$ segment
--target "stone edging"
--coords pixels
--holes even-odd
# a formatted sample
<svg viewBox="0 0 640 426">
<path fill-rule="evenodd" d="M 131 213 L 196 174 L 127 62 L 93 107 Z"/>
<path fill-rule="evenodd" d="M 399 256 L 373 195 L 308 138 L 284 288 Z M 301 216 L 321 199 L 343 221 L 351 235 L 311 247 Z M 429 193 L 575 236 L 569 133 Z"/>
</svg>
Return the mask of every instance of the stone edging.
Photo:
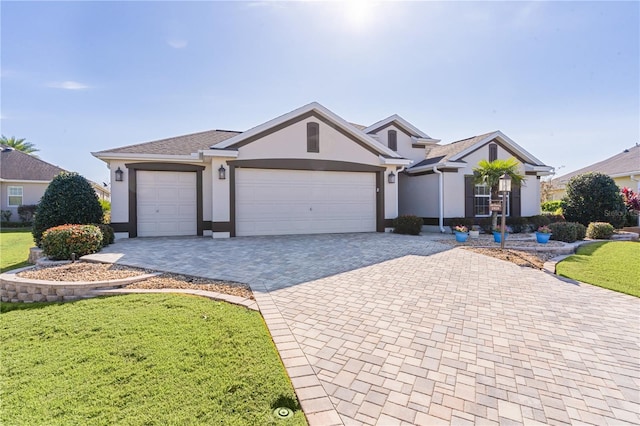
<svg viewBox="0 0 640 426">
<path fill-rule="evenodd" d="M 108 295 L 127 294 L 158 293 L 174 293 L 187 294 L 201 296 L 214 300 L 222 301 L 236 305 L 242 306 L 255 311 L 260 311 L 255 300 L 240 297 L 212 291 L 191 289 L 152 289 L 118 288 L 116 289 L 101 289 L 93 290 L 88 297 Z"/>
<path fill-rule="evenodd" d="M 76 300 L 81 298 L 94 297 L 90 294 L 93 290 L 105 288 L 121 287 L 136 282 L 144 280 L 160 275 L 162 273 L 154 273 L 119 279 L 99 281 L 78 281 L 76 282 L 41 280 L 18 277 L 17 274 L 35 267 L 31 266 L 10 271 L 0 275 L 0 300 L 3 302 L 58 302 Z"/>
</svg>

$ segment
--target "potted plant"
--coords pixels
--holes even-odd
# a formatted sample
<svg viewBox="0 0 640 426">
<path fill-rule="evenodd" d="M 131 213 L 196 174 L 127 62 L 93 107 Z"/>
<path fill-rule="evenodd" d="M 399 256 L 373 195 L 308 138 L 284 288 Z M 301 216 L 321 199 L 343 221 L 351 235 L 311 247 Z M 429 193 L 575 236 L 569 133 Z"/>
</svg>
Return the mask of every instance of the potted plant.
<svg viewBox="0 0 640 426">
<path fill-rule="evenodd" d="M 493 230 L 494 242 L 499 243 L 501 243 L 501 239 L 502 229 L 501 225 L 497 225 L 497 226 L 493 228 Z M 509 233 L 512 232 L 511 228 L 507 225 L 506 225 L 504 230 L 504 234 L 505 242 L 507 238 Z"/>
<path fill-rule="evenodd" d="M 535 233 L 537 242 L 542 244 L 546 244 L 549 240 L 551 235 L 552 235 L 551 230 L 548 226 L 540 226 Z"/>
<path fill-rule="evenodd" d="M 481 229 L 479 225 L 473 225 L 471 230 L 469 232 L 469 237 L 473 239 L 475 239 L 479 238 L 480 229 Z"/>
<path fill-rule="evenodd" d="M 464 225 L 458 225 L 454 227 L 454 231 L 457 243 L 458 242 L 466 242 L 469 235 L 468 232 L 468 228 Z"/>
</svg>

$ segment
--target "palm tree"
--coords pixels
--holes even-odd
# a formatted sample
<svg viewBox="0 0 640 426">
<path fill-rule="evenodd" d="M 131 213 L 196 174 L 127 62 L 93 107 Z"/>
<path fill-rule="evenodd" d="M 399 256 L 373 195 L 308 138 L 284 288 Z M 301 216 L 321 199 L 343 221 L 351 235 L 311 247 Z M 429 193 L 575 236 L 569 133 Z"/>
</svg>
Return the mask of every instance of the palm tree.
<svg viewBox="0 0 640 426">
<path fill-rule="evenodd" d="M 519 185 L 524 182 L 525 176 L 519 173 L 518 169 L 519 165 L 518 161 L 513 157 L 506 160 L 497 159 L 493 161 L 481 160 L 476 168 L 473 169 L 474 173 L 474 180 L 476 184 L 484 184 L 491 188 L 491 201 L 495 200 L 499 200 L 498 187 L 500 177 L 504 174 L 510 176 L 513 185 Z M 497 221 L 498 211 L 492 211 L 492 228 L 497 227 Z"/>
<path fill-rule="evenodd" d="M 9 138 L 3 135 L 0 138 L 0 145 L 3 145 L 25 153 L 30 154 L 36 157 L 38 157 L 32 153 L 39 151 L 40 150 L 36 149 L 34 144 L 26 142 L 24 138 L 20 139 L 17 139 L 13 136 Z"/>
</svg>

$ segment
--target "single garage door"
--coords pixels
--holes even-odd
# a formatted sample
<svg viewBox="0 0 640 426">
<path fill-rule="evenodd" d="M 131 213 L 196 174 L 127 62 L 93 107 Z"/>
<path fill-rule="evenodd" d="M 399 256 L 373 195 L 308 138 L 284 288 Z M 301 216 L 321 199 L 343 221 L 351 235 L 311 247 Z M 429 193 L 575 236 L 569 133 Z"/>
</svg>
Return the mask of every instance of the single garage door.
<svg viewBox="0 0 640 426">
<path fill-rule="evenodd" d="M 138 236 L 180 236 L 197 234 L 197 215 L 196 172 L 137 171 L 137 200 Z"/>
<path fill-rule="evenodd" d="M 376 173 L 360 172 L 307 171 L 283 170 L 245 169 L 239 168 L 236 175 L 236 236 L 328 233 L 369 232 L 376 232 Z"/>
</svg>

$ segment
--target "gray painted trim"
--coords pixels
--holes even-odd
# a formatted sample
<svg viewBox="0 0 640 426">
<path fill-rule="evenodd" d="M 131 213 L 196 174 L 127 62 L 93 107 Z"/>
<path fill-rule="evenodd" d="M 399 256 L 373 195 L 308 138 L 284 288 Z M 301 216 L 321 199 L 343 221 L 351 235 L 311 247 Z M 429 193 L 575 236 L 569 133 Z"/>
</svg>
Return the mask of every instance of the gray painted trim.
<svg viewBox="0 0 640 426">
<path fill-rule="evenodd" d="M 527 162 L 522 157 L 517 154 L 508 146 L 500 141 L 496 138 L 488 141 L 480 146 L 476 147 L 477 148 L 469 152 L 464 156 L 455 161 L 459 161 L 489 144 L 494 143 L 502 148 L 523 164 Z"/>
<path fill-rule="evenodd" d="M 237 160 L 233 160 L 227 161 L 228 164 L 240 168 L 280 169 L 281 170 L 303 170 L 326 171 L 340 171 L 363 172 L 375 172 L 384 171 L 385 167 L 356 163 L 330 160 L 310 159 L 299 159 L 275 158 L 273 159 Z"/>
<path fill-rule="evenodd" d="M 368 134 L 374 133 L 378 133 L 380 131 L 392 125 L 394 126 L 410 137 L 413 136 L 419 136 L 421 135 L 413 134 L 411 131 L 406 128 L 396 120 L 394 120 L 381 126 L 368 132 Z"/>
<path fill-rule="evenodd" d="M 138 236 L 137 227 L 138 222 L 137 211 L 137 171 L 165 171 L 192 172 L 196 172 L 196 194 L 197 198 L 196 209 L 196 215 L 197 235 L 202 237 L 204 228 L 203 211 L 203 180 L 202 175 L 205 168 L 204 166 L 188 164 L 176 163 L 144 162 L 146 163 L 126 163 L 125 166 L 129 171 L 128 175 L 129 189 L 129 238 L 135 238 Z"/>
<path fill-rule="evenodd" d="M 228 161 L 227 163 L 229 166 L 229 192 L 230 200 L 229 198 L 230 220 L 230 237 L 236 237 L 236 183 L 235 185 L 236 177 L 236 166 Z"/>
</svg>

